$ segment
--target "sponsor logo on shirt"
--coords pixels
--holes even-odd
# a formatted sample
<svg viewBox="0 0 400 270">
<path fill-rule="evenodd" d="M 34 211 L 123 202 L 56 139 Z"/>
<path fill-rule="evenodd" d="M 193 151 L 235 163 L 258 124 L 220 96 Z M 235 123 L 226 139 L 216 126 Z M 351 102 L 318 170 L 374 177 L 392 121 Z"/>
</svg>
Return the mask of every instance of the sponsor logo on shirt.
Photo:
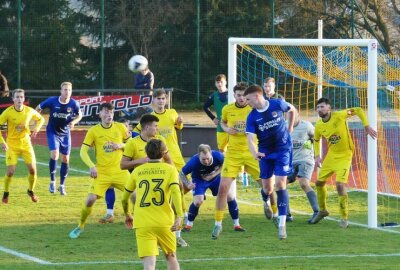
<svg viewBox="0 0 400 270">
<path fill-rule="evenodd" d="M 53 114 L 53 118 L 57 118 L 66 119 L 70 116 L 70 113 L 64 114 L 66 113 L 58 113 L 54 112 Z"/>
<path fill-rule="evenodd" d="M 328 142 L 331 144 L 337 144 L 341 139 L 342 138 L 338 135 L 333 135 L 329 137 Z"/>
<path fill-rule="evenodd" d="M 281 123 L 281 118 L 279 117 L 280 118 L 276 118 L 265 123 L 261 125 L 261 123 L 258 127 L 258 129 L 262 132 L 269 129 L 279 125 L 280 121 Z"/>
</svg>

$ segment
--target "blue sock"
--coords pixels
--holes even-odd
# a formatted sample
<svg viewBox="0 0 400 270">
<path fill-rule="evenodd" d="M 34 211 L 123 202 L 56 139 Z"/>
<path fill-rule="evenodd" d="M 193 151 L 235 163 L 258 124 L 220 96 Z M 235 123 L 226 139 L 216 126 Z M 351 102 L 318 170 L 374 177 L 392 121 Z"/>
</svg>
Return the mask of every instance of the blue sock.
<svg viewBox="0 0 400 270">
<path fill-rule="evenodd" d="M 287 214 L 289 199 L 288 192 L 285 188 L 285 190 L 280 190 L 276 191 L 277 195 L 277 199 L 278 209 L 279 216 L 283 216 L 282 215 L 286 216 Z"/>
<path fill-rule="evenodd" d="M 189 221 L 193 222 L 198 214 L 199 208 L 194 205 L 194 203 L 192 203 L 189 208 L 188 215 L 188 221 Z"/>
<path fill-rule="evenodd" d="M 107 190 L 105 194 L 105 200 L 107 205 L 107 209 L 112 209 L 114 208 L 115 198 L 115 192 L 114 188 L 111 188 L 107 189 Z"/>
<path fill-rule="evenodd" d="M 69 168 L 69 164 L 61 162 L 63 163 L 61 163 L 60 172 L 60 185 L 64 185 L 65 180 L 68 175 Z"/>
<path fill-rule="evenodd" d="M 49 163 L 50 179 L 53 183 L 56 179 L 56 172 L 57 164 L 57 160 L 51 159 L 50 157 Z"/>
<path fill-rule="evenodd" d="M 261 195 L 264 202 L 265 200 L 265 202 L 269 200 L 270 195 L 265 193 L 263 189 L 261 187 Z"/>
<path fill-rule="evenodd" d="M 229 212 L 231 216 L 232 220 L 238 219 L 239 217 L 239 211 L 237 203 L 235 199 L 233 200 L 228 202 L 228 206 Z"/>
</svg>

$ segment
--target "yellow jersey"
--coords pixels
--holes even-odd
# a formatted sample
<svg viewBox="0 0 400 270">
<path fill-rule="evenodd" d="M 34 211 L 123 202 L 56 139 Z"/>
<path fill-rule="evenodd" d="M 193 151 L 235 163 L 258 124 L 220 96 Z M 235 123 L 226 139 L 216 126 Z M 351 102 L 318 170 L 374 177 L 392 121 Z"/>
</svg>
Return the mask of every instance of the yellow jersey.
<svg viewBox="0 0 400 270">
<path fill-rule="evenodd" d="M 174 212 L 171 206 L 171 195 L 176 194 L 173 198 L 178 200 L 176 203 L 174 200 L 174 205 L 180 207 L 182 203 L 179 203 L 180 197 L 178 174 L 177 170 L 170 164 L 159 162 L 151 162 L 143 164 L 132 172 L 130 178 L 126 184 L 125 189 L 130 192 L 136 191 L 136 202 L 134 208 L 134 228 L 151 227 L 170 227 L 174 222 Z M 179 216 L 183 216 L 182 209 L 178 209 L 177 212 Z"/>
<path fill-rule="evenodd" d="M 320 156 L 320 144 L 319 142 L 321 137 L 326 138 L 328 145 L 328 153 L 342 153 L 348 151 L 353 151 L 354 145 L 349 129 L 347 122 L 347 118 L 357 115 L 361 120 L 364 126 L 368 126 L 368 121 L 366 116 L 363 110 L 358 107 L 343 110 L 334 112 L 331 112 L 331 116 L 329 120 L 325 123 L 321 118 L 317 121 L 315 126 L 314 143 L 314 150 L 315 156 Z"/>
<path fill-rule="evenodd" d="M 177 136 L 176 129 L 181 130 L 183 127 L 183 122 L 179 125 L 176 124 L 178 115 L 175 109 L 165 109 L 164 113 L 158 113 L 154 111 L 150 114 L 157 116 L 159 120 L 158 125 L 158 134 L 164 137 L 167 146 L 169 151 L 169 154 L 174 164 L 181 164 L 182 167 L 185 164 L 179 145 L 178 137 Z M 135 127 L 134 131 L 140 133 L 141 129 L 140 123 Z"/>
<path fill-rule="evenodd" d="M 7 124 L 7 143 L 9 142 L 13 143 L 18 142 L 30 142 L 30 123 L 32 120 L 36 121 L 35 127 L 35 131 L 39 131 L 45 120 L 37 111 L 30 107 L 24 105 L 21 111 L 19 111 L 13 106 L 8 107 L 0 116 L 0 125 Z M 4 144 L 4 139 L 0 133 L 0 142 Z"/>
<path fill-rule="evenodd" d="M 145 146 L 147 145 L 147 141 L 145 141 L 140 135 L 133 138 L 130 138 L 127 142 L 124 149 L 123 156 L 130 158 L 132 159 L 130 160 L 134 160 L 146 157 L 147 155 L 145 151 Z M 153 139 L 158 139 L 166 143 L 164 138 L 160 135 L 156 135 Z"/>
<path fill-rule="evenodd" d="M 83 144 L 94 147 L 95 151 L 96 163 L 96 167 L 99 172 L 107 174 L 113 173 L 121 171 L 120 167 L 120 163 L 123 153 L 123 149 L 114 150 L 111 145 L 111 143 L 122 144 L 131 136 L 127 128 L 123 123 L 113 122 L 111 126 L 108 128 L 103 127 L 100 123 L 90 128 L 87 133 L 84 139 Z"/>
<path fill-rule="evenodd" d="M 245 131 L 246 131 L 246 121 L 248 115 L 252 109 L 251 107 L 247 105 L 241 108 L 237 107 L 236 103 L 230 103 L 232 104 L 225 105 L 222 110 L 222 115 L 221 120 L 226 123 L 228 127 L 232 128 L 238 131 L 238 133 L 234 135 L 229 134 L 227 151 L 249 151 L 247 144 L 247 139 Z"/>
</svg>

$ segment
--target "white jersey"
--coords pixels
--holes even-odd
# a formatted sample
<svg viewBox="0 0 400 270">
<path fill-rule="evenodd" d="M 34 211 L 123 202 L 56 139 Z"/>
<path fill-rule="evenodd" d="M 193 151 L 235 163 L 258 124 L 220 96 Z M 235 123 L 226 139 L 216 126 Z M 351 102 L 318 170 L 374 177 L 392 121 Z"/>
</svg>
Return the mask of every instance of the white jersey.
<svg viewBox="0 0 400 270">
<path fill-rule="evenodd" d="M 300 120 L 297 126 L 295 126 L 293 131 L 291 134 L 292 143 L 293 147 L 293 163 L 304 162 L 309 162 L 314 163 L 314 158 L 313 145 L 312 141 L 314 137 L 314 127 L 309 121 Z"/>
</svg>

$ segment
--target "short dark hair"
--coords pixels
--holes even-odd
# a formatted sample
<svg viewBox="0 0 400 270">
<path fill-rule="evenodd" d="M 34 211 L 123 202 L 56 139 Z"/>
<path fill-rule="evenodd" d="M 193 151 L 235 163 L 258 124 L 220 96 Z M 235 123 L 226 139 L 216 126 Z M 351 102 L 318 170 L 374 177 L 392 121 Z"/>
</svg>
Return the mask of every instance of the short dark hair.
<svg viewBox="0 0 400 270">
<path fill-rule="evenodd" d="M 151 159 L 161 159 L 167 151 L 166 145 L 160 140 L 158 139 L 152 139 L 150 140 L 149 140 L 145 147 L 145 149 L 147 156 Z"/>
<path fill-rule="evenodd" d="M 236 84 L 233 89 L 234 92 L 239 91 L 244 91 L 250 86 L 245 82 L 240 82 Z"/>
<path fill-rule="evenodd" d="M 159 96 L 163 95 L 167 95 L 165 90 L 163 89 L 159 89 L 155 90 L 153 94 L 153 98 L 159 97 Z"/>
<path fill-rule="evenodd" d="M 140 119 L 140 124 L 142 127 L 142 128 L 154 122 L 159 122 L 159 118 L 157 116 L 150 114 L 144 114 Z"/>
<path fill-rule="evenodd" d="M 262 95 L 263 93 L 263 89 L 258 85 L 254 84 L 250 86 L 246 89 L 244 94 L 245 96 L 253 93 L 258 93 Z"/>
<path fill-rule="evenodd" d="M 109 110 L 113 110 L 114 108 L 114 106 L 110 103 L 106 103 L 108 102 L 100 104 L 99 111 L 100 109 L 100 111 L 104 109 L 102 108 L 105 108 Z"/>
<path fill-rule="evenodd" d="M 222 79 L 226 80 L 226 76 L 223 74 L 218 74 L 215 78 L 216 83 L 217 81 L 221 81 Z"/>
<path fill-rule="evenodd" d="M 328 98 L 323 97 L 319 99 L 318 98 L 317 105 L 318 105 L 322 103 L 324 103 L 328 105 L 330 105 L 330 102 Z"/>
</svg>

